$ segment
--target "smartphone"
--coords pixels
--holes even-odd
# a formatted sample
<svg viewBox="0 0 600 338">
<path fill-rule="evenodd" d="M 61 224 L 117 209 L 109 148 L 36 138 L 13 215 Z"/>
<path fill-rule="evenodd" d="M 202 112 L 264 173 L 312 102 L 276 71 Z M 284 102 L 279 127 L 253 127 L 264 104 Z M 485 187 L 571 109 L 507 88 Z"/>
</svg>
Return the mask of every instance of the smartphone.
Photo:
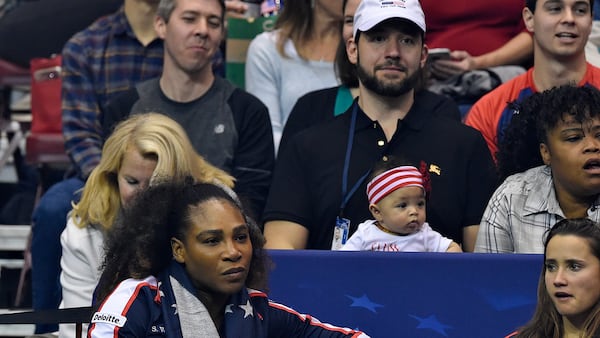
<svg viewBox="0 0 600 338">
<path fill-rule="evenodd" d="M 450 50 L 447 48 L 433 48 L 428 50 L 428 62 L 432 62 L 438 60 L 448 60 L 451 58 L 450 55 Z"/>
</svg>

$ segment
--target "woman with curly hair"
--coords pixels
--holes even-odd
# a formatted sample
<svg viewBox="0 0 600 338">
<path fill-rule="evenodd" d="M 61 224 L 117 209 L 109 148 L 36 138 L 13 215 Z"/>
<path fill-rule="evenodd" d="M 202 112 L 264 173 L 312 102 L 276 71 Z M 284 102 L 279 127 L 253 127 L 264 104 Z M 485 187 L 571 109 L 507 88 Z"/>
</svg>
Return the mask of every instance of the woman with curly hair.
<svg viewBox="0 0 600 338">
<path fill-rule="evenodd" d="M 588 219 L 565 219 L 556 224 L 549 232 L 544 244 L 544 263 L 538 286 L 538 300 L 535 313 L 530 322 L 516 333 L 506 337 L 525 338 L 556 338 L 577 337 L 596 338 L 600 337 L 600 225 Z"/>
<path fill-rule="evenodd" d="M 522 253 L 542 253 L 544 249 L 543 242 L 544 233 L 563 218 L 588 218 L 598 222 L 600 217 L 600 134 L 600 91 L 592 86 L 577 87 L 566 85 L 532 95 L 520 104 L 504 138 L 498 157 L 502 177 L 508 176 L 492 196 L 482 218 L 474 250 L 481 252 Z"/>
<path fill-rule="evenodd" d="M 498 145 L 498 151 L 496 154 L 498 171 L 500 182 L 504 181 L 508 176 L 519 173 L 544 164 L 539 150 L 540 140 L 537 131 L 538 113 L 542 104 L 541 95 L 535 94 L 520 104 L 515 103 L 511 103 L 511 108 L 514 112 L 511 122 L 506 128 L 503 133 L 502 140 Z"/>
<path fill-rule="evenodd" d="M 62 253 L 61 264 L 62 308 L 89 306 L 92 302 L 92 295 L 99 278 L 105 233 L 111 228 L 122 207 L 127 208 L 138 191 L 160 180 L 171 179 L 177 181 L 181 181 L 190 176 L 200 182 L 213 182 L 232 188 L 234 183 L 233 178 L 223 171 L 211 165 L 195 152 L 185 132 L 179 124 L 165 115 L 150 113 L 136 115 L 120 123 L 104 144 L 100 163 L 92 172 L 83 189 L 81 201 L 74 205 L 68 219 L 67 225 L 61 236 Z M 73 336 L 74 325 L 60 325 L 60 335 L 64 337 Z"/>
<path fill-rule="evenodd" d="M 151 187 L 144 191 L 124 213 L 110 233 L 107 243 L 104 270 L 96 290 L 96 310 L 89 326 L 88 337 L 142 337 L 154 332 L 166 337 L 365 337 L 364 333 L 321 323 L 309 315 L 302 315 L 287 307 L 270 301 L 264 291 L 267 284 L 268 259 L 263 248 L 265 240 L 256 224 L 249 219 L 238 201 L 222 188 L 212 184 L 184 184 L 171 181 Z"/>
</svg>

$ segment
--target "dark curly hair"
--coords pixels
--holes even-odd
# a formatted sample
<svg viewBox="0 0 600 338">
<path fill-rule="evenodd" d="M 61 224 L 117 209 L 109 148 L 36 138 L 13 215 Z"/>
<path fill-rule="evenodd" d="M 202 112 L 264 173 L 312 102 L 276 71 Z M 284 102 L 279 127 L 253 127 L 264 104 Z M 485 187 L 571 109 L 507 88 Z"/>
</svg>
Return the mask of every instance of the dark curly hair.
<svg viewBox="0 0 600 338">
<path fill-rule="evenodd" d="M 242 214 L 248 225 L 250 238 L 253 248 L 253 255 L 245 286 L 266 291 L 269 266 L 270 262 L 264 248 L 265 239 L 257 225 L 243 210 L 233 191 L 226 191 L 228 188 L 206 183 L 193 184 L 189 179 L 187 183 L 164 182 L 148 188 L 137 196 L 130 206 L 122 211 L 114 226 L 107 234 L 105 242 L 105 255 L 102 274 L 96 292 L 96 305 L 100 304 L 120 282 L 128 278 L 142 279 L 150 275 L 156 275 L 167 267 L 172 259 L 172 251 L 170 241 L 172 237 L 182 240 L 186 231 L 191 225 L 189 216 L 191 208 L 204 202 L 216 199 L 225 201 L 236 207 Z"/>
<path fill-rule="evenodd" d="M 501 180 L 513 174 L 544 164 L 539 149 L 540 143 L 547 143 L 547 133 L 567 116 L 571 116 L 579 123 L 600 116 L 600 91 L 591 86 L 576 87 L 572 83 L 547 90 L 541 93 L 535 93 L 519 103 L 510 103 L 514 113 L 510 123 L 504 131 L 503 135 L 499 139 L 497 158 L 499 175 Z"/>
</svg>

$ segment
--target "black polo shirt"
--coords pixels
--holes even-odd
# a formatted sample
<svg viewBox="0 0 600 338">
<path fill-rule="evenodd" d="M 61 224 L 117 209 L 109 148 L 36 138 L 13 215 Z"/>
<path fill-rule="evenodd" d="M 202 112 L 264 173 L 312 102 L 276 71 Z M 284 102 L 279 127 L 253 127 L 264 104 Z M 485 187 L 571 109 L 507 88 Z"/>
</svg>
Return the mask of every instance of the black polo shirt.
<svg viewBox="0 0 600 338">
<path fill-rule="evenodd" d="M 310 92 L 299 98 L 290 113 L 285 124 L 279 146 L 280 151 L 296 133 L 315 125 L 333 119 L 336 101 L 340 86 L 328 88 Z M 441 115 L 457 121 L 461 121 L 461 115 L 459 109 L 452 101 L 446 100 L 436 100 L 437 103 L 444 106 L 439 108 L 435 107 L 431 110 L 433 114 L 441 114 Z"/>
<path fill-rule="evenodd" d="M 453 106 L 448 99 L 427 91 L 416 93 L 414 104 L 404 119 L 398 121 L 397 129 L 389 144 L 380 125 L 366 116 L 362 110 L 358 109 L 348 177 L 348 191 L 382 156 L 390 154 L 402 156 L 417 165 L 422 161 L 426 162 L 430 170 L 432 190 L 427 207 L 427 219 L 432 228 L 462 244 L 462 227 L 479 223 L 487 202 L 495 187 L 496 178 L 494 165 L 484 140 L 478 131 L 453 120 L 440 116 L 439 109 L 447 109 L 444 101 Z M 283 220 L 299 223 L 310 231 L 306 249 L 330 249 L 336 217 L 340 212 L 342 197 L 342 176 L 351 118 L 352 106 L 347 112 L 329 121 L 299 132 L 279 154 L 264 217 L 264 221 Z M 355 231 L 358 224 L 372 217 L 368 209 L 365 180 L 351 197 L 343 212 L 343 216 L 351 220 L 351 234 Z"/>
</svg>

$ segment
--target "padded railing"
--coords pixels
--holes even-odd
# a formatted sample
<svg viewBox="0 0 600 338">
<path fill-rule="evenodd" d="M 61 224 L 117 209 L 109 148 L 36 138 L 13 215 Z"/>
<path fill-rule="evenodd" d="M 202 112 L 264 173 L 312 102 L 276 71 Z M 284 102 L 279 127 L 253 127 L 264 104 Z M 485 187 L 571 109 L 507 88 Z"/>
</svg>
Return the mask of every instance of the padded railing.
<svg viewBox="0 0 600 338">
<path fill-rule="evenodd" d="M 80 338 L 82 335 L 82 324 L 90 321 L 92 311 L 92 307 L 82 307 L 80 308 L 73 308 L 57 310 L 30 311 L 14 313 L 11 313 L 0 315 L 0 324 L 67 324 L 74 323 L 76 326 L 76 333 L 75 337 Z"/>
<path fill-rule="evenodd" d="M 291 307 L 300 312 L 310 314 L 322 321 L 342 326 L 361 329 L 372 337 L 417 337 L 421 338 L 460 337 L 504 337 L 529 320 L 535 308 L 538 277 L 542 266 L 542 255 L 490 254 L 405 253 L 312 251 L 308 250 L 290 251 L 271 250 L 270 252 L 275 267 L 270 278 L 270 298 Z M 44 322 L 87 322 L 92 314 L 75 310 L 75 314 L 64 312 L 42 316 L 34 313 L 35 317 L 19 317 L 19 324 L 43 318 Z M 0 316 L 0 323 L 16 322 L 16 317 L 10 317 Z"/>
</svg>

